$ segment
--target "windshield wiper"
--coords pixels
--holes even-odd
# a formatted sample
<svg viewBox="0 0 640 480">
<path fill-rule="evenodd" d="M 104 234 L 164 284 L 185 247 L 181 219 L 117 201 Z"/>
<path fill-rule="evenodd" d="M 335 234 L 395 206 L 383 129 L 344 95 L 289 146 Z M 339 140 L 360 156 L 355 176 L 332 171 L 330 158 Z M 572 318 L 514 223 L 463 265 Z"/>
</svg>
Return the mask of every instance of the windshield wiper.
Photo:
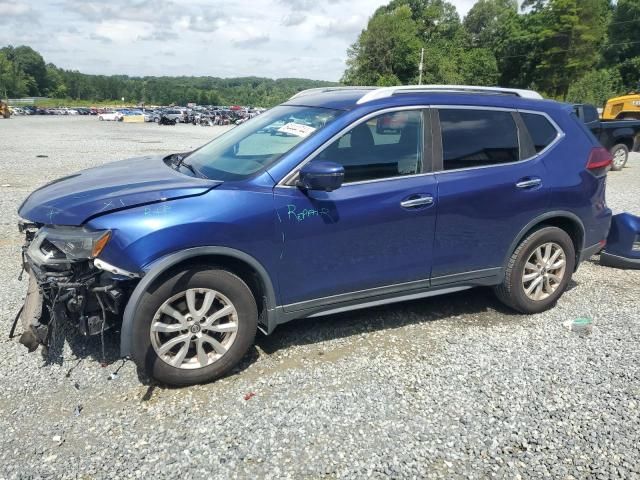
<svg viewBox="0 0 640 480">
<path fill-rule="evenodd" d="M 202 178 L 203 176 L 192 165 L 184 161 L 185 157 L 181 155 L 177 155 L 177 161 L 175 165 L 176 170 L 179 170 L 181 166 L 185 167 L 189 170 L 196 176 Z"/>
</svg>

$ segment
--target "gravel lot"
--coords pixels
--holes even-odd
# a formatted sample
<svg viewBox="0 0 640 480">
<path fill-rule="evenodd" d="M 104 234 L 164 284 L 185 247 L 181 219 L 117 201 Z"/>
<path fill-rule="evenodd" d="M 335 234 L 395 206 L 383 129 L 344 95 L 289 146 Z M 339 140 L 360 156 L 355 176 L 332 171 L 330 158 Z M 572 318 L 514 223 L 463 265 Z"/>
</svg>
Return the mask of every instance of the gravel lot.
<svg viewBox="0 0 640 480">
<path fill-rule="evenodd" d="M 16 208 L 34 187 L 79 169 L 140 154 L 180 151 L 202 144 L 224 128 L 99 122 L 94 118 L 24 117 L 0 122 L 0 263 L 0 479 L 29 478 L 355 478 L 367 477 L 474 478 L 640 478 L 640 271 L 621 271 L 599 266 L 596 257 L 580 268 L 570 289 L 553 310 L 534 316 L 516 315 L 504 309 L 486 289 L 287 324 L 268 337 L 260 336 L 253 354 L 234 374 L 211 385 L 180 389 L 168 389 L 140 382 L 132 363 L 119 361 L 117 334 L 106 335 L 107 365 L 101 365 L 100 338 L 82 339 L 70 331 L 63 332 L 64 348 L 47 360 L 7 337 L 11 321 L 21 303 L 27 285 L 17 280 L 21 239 L 16 228 Z M 640 214 L 640 155 L 634 155 L 625 171 L 609 174 L 608 202 L 614 210 Z M 593 320 L 593 332 L 583 337 L 570 329 L 573 321 L 583 316 Z"/>
</svg>

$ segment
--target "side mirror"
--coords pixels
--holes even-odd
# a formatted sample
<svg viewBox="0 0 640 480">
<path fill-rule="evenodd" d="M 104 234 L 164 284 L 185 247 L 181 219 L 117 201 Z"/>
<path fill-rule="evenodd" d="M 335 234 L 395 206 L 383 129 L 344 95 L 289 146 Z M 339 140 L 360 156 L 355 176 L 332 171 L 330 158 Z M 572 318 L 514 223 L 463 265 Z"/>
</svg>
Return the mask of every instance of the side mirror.
<svg viewBox="0 0 640 480">
<path fill-rule="evenodd" d="M 319 162 L 310 162 L 303 166 L 299 173 L 299 179 L 297 183 L 298 187 L 305 190 L 319 190 L 329 192 L 335 190 L 341 186 L 344 180 L 344 166 L 331 162 L 317 161 Z"/>
</svg>

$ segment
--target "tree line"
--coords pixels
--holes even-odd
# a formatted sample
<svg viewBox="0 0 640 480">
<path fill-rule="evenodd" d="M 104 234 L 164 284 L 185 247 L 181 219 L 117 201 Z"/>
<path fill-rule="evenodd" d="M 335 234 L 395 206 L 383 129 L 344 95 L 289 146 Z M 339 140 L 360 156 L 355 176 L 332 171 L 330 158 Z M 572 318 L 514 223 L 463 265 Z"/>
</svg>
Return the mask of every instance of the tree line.
<svg viewBox="0 0 640 480">
<path fill-rule="evenodd" d="M 377 10 L 348 52 L 347 68 L 342 79 L 345 84 L 397 85 L 418 83 L 420 55 L 424 47 L 424 62 L 423 83 L 490 85 L 535 89 L 552 98 L 575 102 L 586 102 L 600 105 L 608 98 L 635 88 L 640 78 L 640 0 L 525 0 L 519 10 L 517 0 L 478 0 L 462 21 L 453 4 L 444 0 L 393 0 Z"/>
<path fill-rule="evenodd" d="M 284 101 L 300 90 L 331 85 L 336 83 L 304 79 L 290 78 L 273 79 L 254 77 L 230 78 L 204 77 L 131 77 L 124 75 L 91 75 L 60 68 L 51 63 L 46 63 L 38 52 L 27 46 L 8 46 L 0 49 L 0 97 L 9 98 L 40 96 L 62 99 L 69 103 L 75 100 L 86 100 L 100 102 L 109 101 L 120 102 L 123 97 L 128 105 L 142 103 L 164 105 L 175 104 L 184 105 L 190 102 L 206 105 L 248 105 L 269 107 Z"/>
</svg>

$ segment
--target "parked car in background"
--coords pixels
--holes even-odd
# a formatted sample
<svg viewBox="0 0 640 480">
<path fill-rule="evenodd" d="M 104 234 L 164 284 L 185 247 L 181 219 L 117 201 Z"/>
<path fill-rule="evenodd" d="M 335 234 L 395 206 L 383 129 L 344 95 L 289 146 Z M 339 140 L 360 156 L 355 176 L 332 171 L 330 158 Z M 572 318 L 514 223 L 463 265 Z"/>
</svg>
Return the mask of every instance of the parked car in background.
<svg viewBox="0 0 640 480">
<path fill-rule="evenodd" d="M 98 120 L 101 121 L 119 121 L 121 120 L 123 116 L 122 112 L 118 111 L 106 111 L 98 114 Z"/>
<path fill-rule="evenodd" d="M 127 160 L 89 169 L 48 184 L 33 192 L 20 207 L 20 230 L 25 233 L 24 267 L 29 274 L 29 288 L 22 317 L 25 332 L 20 340 L 31 349 L 48 340 L 49 312 L 55 312 L 57 322 L 69 321 L 87 335 L 99 335 L 112 326 L 120 329 L 121 356 L 132 356 L 140 370 L 164 383 L 182 385 L 211 381 L 229 372 L 250 349 L 258 328 L 268 335 L 279 325 L 292 320 L 459 291 L 478 286 L 493 287 L 499 299 L 517 312 L 537 313 L 555 306 L 579 264 L 604 246 L 612 217 L 605 201 L 606 176 L 612 158 L 577 117 L 570 105 L 544 100 L 533 91 L 485 87 L 421 86 L 352 89 L 328 88 L 305 91 L 193 151 Z M 288 136 L 268 135 L 277 124 Z M 377 124 L 394 127 L 378 132 Z"/>
<path fill-rule="evenodd" d="M 175 109 L 167 109 L 165 110 L 160 110 L 155 112 L 153 118 L 155 123 L 159 123 L 162 116 L 163 116 L 178 123 L 182 121 L 183 115 L 181 110 Z"/>
<path fill-rule="evenodd" d="M 576 114 L 586 125 L 593 133 L 599 141 L 613 156 L 612 170 L 617 171 L 622 170 L 628 161 L 629 152 L 637 151 L 640 146 L 638 139 L 640 132 L 640 121 L 628 119 L 626 120 L 600 120 L 596 107 L 589 104 L 575 104 L 574 109 Z"/>
<path fill-rule="evenodd" d="M 153 122 L 155 113 L 154 110 L 150 109 L 146 109 L 143 113 L 145 121 L 146 122 Z"/>
</svg>

